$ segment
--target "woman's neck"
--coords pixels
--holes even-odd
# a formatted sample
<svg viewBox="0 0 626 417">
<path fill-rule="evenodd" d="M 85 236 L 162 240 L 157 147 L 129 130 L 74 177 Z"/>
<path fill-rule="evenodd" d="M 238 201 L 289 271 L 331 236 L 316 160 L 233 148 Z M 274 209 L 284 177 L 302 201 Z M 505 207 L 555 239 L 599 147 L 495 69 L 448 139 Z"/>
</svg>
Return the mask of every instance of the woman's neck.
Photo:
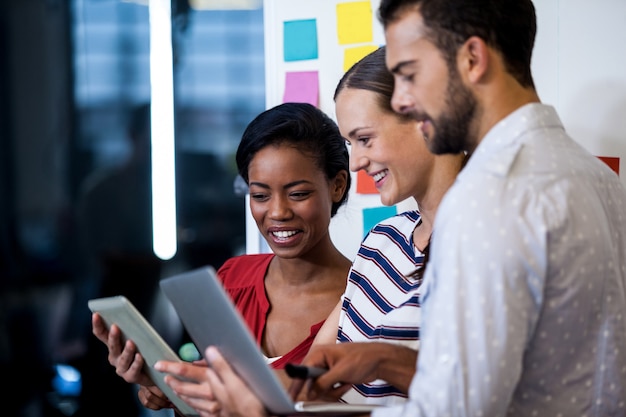
<svg viewBox="0 0 626 417">
<path fill-rule="evenodd" d="M 293 258 L 283 258 L 275 257 L 270 267 L 268 278 L 282 281 L 285 284 L 296 285 L 319 284 L 324 285 L 325 281 L 334 284 L 336 281 L 336 273 L 345 273 L 346 277 L 351 263 L 332 243 L 329 236 L 328 242 L 319 245 L 303 257 Z"/>
<path fill-rule="evenodd" d="M 459 155 L 442 155 L 437 157 L 438 159 L 430 176 L 430 180 L 426 191 L 423 195 L 414 197 L 421 215 L 421 221 L 414 231 L 414 243 L 421 251 L 430 239 L 437 211 L 440 203 L 446 193 L 455 180 L 457 175 L 461 168 L 463 163 L 463 158 Z"/>
</svg>

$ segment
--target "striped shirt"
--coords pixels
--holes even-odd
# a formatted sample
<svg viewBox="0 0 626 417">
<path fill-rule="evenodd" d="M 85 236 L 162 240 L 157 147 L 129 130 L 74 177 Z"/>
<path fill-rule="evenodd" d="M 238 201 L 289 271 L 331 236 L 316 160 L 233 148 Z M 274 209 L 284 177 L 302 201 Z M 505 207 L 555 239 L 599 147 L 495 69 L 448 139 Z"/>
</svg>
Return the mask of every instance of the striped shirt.
<svg viewBox="0 0 626 417">
<path fill-rule="evenodd" d="M 415 349 L 419 347 L 420 308 L 418 297 L 419 281 L 410 277 L 423 263 L 424 256 L 415 247 L 413 240 L 413 232 L 420 219 L 420 214 L 416 211 L 408 211 L 380 222 L 369 232 L 362 242 L 351 269 L 346 289 L 342 299 L 342 309 L 339 320 L 338 342 L 355 342 L 384 341 L 403 345 Z M 407 396 L 381 379 L 367 384 L 356 385 L 342 397 L 342 401 L 350 403 L 372 403 L 390 405 L 403 403 Z"/>
</svg>

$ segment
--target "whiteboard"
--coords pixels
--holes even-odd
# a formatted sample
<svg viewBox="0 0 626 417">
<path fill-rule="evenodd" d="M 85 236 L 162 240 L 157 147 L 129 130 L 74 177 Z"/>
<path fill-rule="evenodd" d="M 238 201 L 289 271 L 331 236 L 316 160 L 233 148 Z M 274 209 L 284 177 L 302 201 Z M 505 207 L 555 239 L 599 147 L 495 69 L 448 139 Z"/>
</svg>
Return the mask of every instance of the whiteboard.
<svg viewBox="0 0 626 417">
<path fill-rule="evenodd" d="M 337 5 L 341 3 L 352 3 L 348 1 L 325 0 L 265 0 L 264 2 L 266 109 L 282 103 L 285 90 L 285 73 L 292 71 L 317 71 L 319 79 L 319 108 L 336 121 L 333 95 L 337 84 L 344 73 L 343 66 L 345 49 L 365 45 L 380 46 L 384 44 L 384 34 L 381 26 L 376 17 L 379 0 L 370 1 L 372 13 L 371 23 L 372 24 L 372 42 L 339 45 L 337 27 Z M 356 174 L 352 173 L 352 186 L 348 201 L 331 220 L 330 232 L 332 241 L 342 253 L 350 259 L 354 258 L 364 234 L 363 217 L 363 209 L 381 207 L 380 199 L 377 194 L 358 194 L 355 190 L 357 181 Z M 288 21 L 313 19 L 317 21 L 318 59 L 285 62 L 284 53 L 283 22 Z M 246 252 L 251 253 L 268 252 L 269 248 L 258 232 L 247 205 L 247 219 L 246 223 L 247 237 Z M 396 205 L 396 211 L 401 212 L 416 206 L 411 199 Z"/>
<path fill-rule="evenodd" d="M 626 54 L 622 53 L 626 44 L 626 0 L 596 0 L 592 6 L 584 0 L 535 0 L 538 29 L 532 64 L 533 73 L 539 96 L 544 103 L 555 106 L 568 132 L 594 155 L 620 158 L 622 183 L 626 184 L 624 160 L 626 153 Z M 266 109 L 283 102 L 286 71 L 317 71 L 319 78 L 319 107 L 336 121 L 332 97 L 337 83 L 343 74 L 343 56 L 345 48 L 357 45 L 339 45 L 337 29 L 337 5 L 355 1 L 325 0 L 264 0 Z M 352 173 L 353 184 L 348 203 L 331 221 L 331 237 L 339 250 L 350 259 L 354 258 L 363 235 L 363 209 L 381 207 L 379 196 L 371 194 L 359 194 L 355 192 L 356 175 Z M 315 19 L 317 24 L 318 58 L 296 61 L 284 61 L 283 22 L 303 19 Z M 250 214 L 246 200 L 247 253 L 269 252 Z M 375 16 L 380 0 L 371 0 L 373 45 L 383 45 L 385 41 L 382 27 Z M 413 201 L 404 201 L 397 206 L 398 212 L 415 207 Z"/>
</svg>

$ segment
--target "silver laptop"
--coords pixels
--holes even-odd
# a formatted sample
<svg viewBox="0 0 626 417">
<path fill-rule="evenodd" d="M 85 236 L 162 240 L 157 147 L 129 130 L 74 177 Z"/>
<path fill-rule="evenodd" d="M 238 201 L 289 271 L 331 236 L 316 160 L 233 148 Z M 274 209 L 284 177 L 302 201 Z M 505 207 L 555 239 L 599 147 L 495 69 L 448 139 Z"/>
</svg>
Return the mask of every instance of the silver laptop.
<svg viewBox="0 0 626 417">
<path fill-rule="evenodd" d="M 316 401 L 294 402 L 289 395 L 274 372 L 267 363 L 261 351 L 241 315 L 223 288 L 213 267 L 205 267 L 164 279 L 160 281 L 161 288 L 174 307 L 189 335 L 202 355 L 208 346 L 216 346 L 234 369 L 263 403 L 268 410 L 275 414 L 286 415 L 298 413 L 317 414 L 352 414 L 367 413 L 377 406 L 370 404 L 348 404 L 336 402 L 320 402 Z"/>
</svg>

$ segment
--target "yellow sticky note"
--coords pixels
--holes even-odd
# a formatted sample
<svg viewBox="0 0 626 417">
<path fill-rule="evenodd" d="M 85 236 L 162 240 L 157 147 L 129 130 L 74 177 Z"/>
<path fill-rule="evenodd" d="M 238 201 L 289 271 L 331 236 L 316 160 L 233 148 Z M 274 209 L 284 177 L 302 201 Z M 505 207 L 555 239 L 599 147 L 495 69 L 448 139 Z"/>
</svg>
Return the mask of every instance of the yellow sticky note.
<svg viewBox="0 0 626 417">
<path fill-rule="evenodd" d="M 344 58 L 343 71 L 345 72 L 352 67 L 351 66 L 370 53 L 378 49 L 379 47 L 375 45 L 368 45 L 364 46 L 346 48 L 344 52 Z"/>
<path fill-rule="evenodd" d="M 336 8 L 337 12 L 337 24 L 338 42 L 340 45 L 373 42 L 373 32 L 372 9 L 370 0 L 360 2 L 350 2 L 337 4 Z"/>
</svg>

